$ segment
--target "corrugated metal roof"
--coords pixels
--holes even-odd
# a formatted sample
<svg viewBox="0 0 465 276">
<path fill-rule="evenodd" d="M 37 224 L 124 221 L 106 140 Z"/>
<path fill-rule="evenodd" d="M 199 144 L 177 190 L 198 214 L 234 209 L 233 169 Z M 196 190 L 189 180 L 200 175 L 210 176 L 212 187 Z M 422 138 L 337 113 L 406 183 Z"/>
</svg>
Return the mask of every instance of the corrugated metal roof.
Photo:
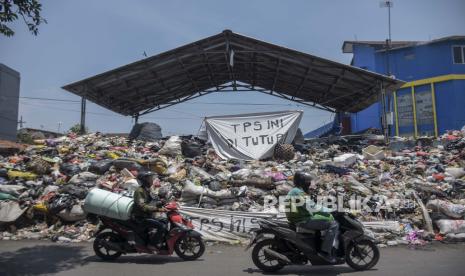
<svg viewBox="0 0 465 276">
<path fill-rule="evenodd" d="M 64 89 L 120 114 L 133 116 L 151 112 L 204 95 L 215 92 L 256 91 L 324 109 L 330 111 L 339 110 L 349 112 L 360 111 L 377 101 L 381 82 L 389 90 L 394 90 L 401 86 L 403 82 L 375 73 L 255 39 L 226 30 L 218 34 L 130 64 L 115 69 L 71 84 L 65 85 Z"/>
<path fill-rule="evenodd" d="M 343 53 L 353 53 L 353 45 L 366 45 L 371 46 L 376 48 L 374 49 L 383 49 L 386 45 L 386 41 L 344 41 L 342 47 L 342 48 Z M 417 41 L 392 41 L 391 44 L 391 49 L 394 48 L 408 46 L 415 45 L 419 42 Z"/>
<path fill-rule="evenodd" d="M 393 50 L 410 47 L 432 44 L 441 42 L 445 41 L 456 40 L 465 40 L 465 36 L 458 35 L 454 35 L 428 41 L 391 41 L 391 50 Z M 366 45 L 373 46 L 376 50 L 381 51 L 385 51 L 386 41 L 344 41 L 342 47 L 343 53 L 353 53 L 353 45 Z"/>
</svg>

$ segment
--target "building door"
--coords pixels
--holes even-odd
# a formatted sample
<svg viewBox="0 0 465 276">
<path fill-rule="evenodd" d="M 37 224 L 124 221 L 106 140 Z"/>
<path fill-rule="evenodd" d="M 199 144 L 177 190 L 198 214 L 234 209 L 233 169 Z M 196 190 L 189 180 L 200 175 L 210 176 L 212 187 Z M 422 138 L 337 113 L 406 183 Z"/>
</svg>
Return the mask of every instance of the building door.
<svg viewBox="0 0 465 276">
<path fill-rule="evenodd" d="M 433 105 L 432 95 L 430 85 L 426 85 L 428 86 L 415 87 L 415 108 L 416 114 L 417 136 L 435 136 L 434 128 L 434 124 Z"/>
<path fill-rule="evenodd" d="M 414 136 L 415 132 L 414 125 L 414 118 L 412 96 L 410 89 L 404 89 L 397 91 L 396 96 L 398 131 L 400 136 Z"/>
</svg>

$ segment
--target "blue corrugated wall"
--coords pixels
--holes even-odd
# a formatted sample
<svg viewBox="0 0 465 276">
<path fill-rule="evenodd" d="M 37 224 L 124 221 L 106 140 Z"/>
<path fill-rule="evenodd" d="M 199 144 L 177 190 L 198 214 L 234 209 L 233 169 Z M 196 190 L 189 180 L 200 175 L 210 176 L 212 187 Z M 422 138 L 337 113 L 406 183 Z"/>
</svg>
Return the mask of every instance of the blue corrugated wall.
<svg viewBox="0 0 465 276">
<path fill-rule="evenodd" d="M 452 45 L 465 45 L 465 40 L 459 41 L 447 41 L 392 50 L 389 55 L 391 69 L 391 73 L 397 78 L 408 82 L 416 80 L 451 74 L 465 74 L 465 64 L 454 64 L 452 58 Z M 451 81 L 441 82 L 435 83 L 436 107 L 438 129 L 438 133 L 442 135 L 446 130 L 459 129 L 465 124 L 465 80 L 453 80 Z M 353 65 L 362 68 L 384 74 L 386 74 L 386 59 L 385 52 L 376 52 L 372 47 L 364 45 L 354 45 L 353 52 L 354 52 Z M 352 132 L 357 132 L 370 127 L 381 128 L 381 124 L 380 120 L 381 114 L 380 104 L 376 103 L 368 108 L 351 116 Z M 431 132 L 435 129 L 433 124 L 426 125 L 418 125 L 418 134 Z M 399 134 L 413 134 L 414 130 L 413 126 L 409 127 L 399 127 Z M 415 86 L 415 93 L 430 90 L 430 85 Z M 399 95 L 411 92 L 410 88 L 399 90 Z M 391 130 L 392 135 L 396 133 L 394 125 Z"/>
</svg>

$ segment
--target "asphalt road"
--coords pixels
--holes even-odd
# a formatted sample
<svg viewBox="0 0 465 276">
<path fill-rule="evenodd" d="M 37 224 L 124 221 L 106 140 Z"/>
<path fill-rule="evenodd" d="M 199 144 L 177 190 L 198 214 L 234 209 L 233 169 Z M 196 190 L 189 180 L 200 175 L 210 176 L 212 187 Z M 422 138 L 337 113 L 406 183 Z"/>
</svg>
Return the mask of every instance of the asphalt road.
<svg viewBox="0 0 465 276">
<path fill-rule="evenodd" d="M 0 241 L 0 275 L 69 275 L 110 276 L 125 275 L 137 276 L 144 275 L 161 275 L 165 276 L 184 275 L 223 276 L 232 275 L 263 275 L 254 266 L 250 257 L 251 251 L 244 252 L 244 247 L 217 245 L 207 247 L 205 255 L 199 261 L 185 262 L 175 256 L 133 255 L 126 255 L 114 262 L 103 262 L 94 255 L 90 243 L 70 244 L 59 244 L 48 242 L 26 241 Z M 414 250 L 403 247 L 393 247 L 381 249 L 381 260 L 375 268 L 369 271 L 357 272 L 345 265 L 335 266 L 288 266 L 277 274 L 282 275 L 390 275 L 445 275 L 449 276 L 458 275 L 465 275 L 465 245 L 461 244 L 446 245 L 441 243 L 421 249 Z"/>
</svg>

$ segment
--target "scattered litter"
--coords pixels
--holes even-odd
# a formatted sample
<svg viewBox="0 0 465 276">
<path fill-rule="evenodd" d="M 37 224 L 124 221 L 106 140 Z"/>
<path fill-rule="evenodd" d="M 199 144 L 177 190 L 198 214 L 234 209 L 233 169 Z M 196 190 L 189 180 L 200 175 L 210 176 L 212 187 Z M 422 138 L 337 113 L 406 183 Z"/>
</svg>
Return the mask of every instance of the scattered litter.
<svg viewBox="0 0 465 276">
<path fill-rule="evenodd" d="M 376 212 L 359 211 L 355 213 L 373 234 L 381 245 L 414 244 L 431 239 L 451 241 L 465 241 L 465 140 L 463 132 L 453 131 L 438 138 L 424 138 L 417 140 L 398 138 L 386 146 L 378 136 L 354 138 L 335 137 L 324 140 L 309 140 L 299 146 L 283 144 L 274 152 L 274 158 L 258 161 L 222 160 L 206 141 L 190 136 L 175 136 L 160 139 L 162 133 L 155 125 L 142 125 L 134 131 L 132 139 L 121 137 L 108 137 L 97 133 L 80 136 L 70 135 L 53 139 L 35 141 L 35 145 L 10 144 L 11 149 L 2 149 L 0 159 L 0 239 L 7 240 L 32 239 L 49 239 L 63 243 L 90 240 L 96 229 L 96 220 L 82 209 L 85 198 L 99 198 L 108 193 L 117 196 L 107 204 L 121 207 L 108 216 L 128 218 L 129 202 L 133 192 L 139 185 L 136 177 L 139 171 L 150 170 L 158 174 L 159 183 L 153 192 L 168 199 L 176 199 L 184 208 L 196 207 L 235 212 L 276 213 L 278 206 L 264 206 L 266 196 L 286 195 L 293 186 L 292 177 L 296 171 L 305 170 L 316 177 L 311 189 L 318 195 L 342 196 L 349 205 L 353 196 L 371 197 L 367 204 L 371 207 L 380 207 Z"/>
</svg>

